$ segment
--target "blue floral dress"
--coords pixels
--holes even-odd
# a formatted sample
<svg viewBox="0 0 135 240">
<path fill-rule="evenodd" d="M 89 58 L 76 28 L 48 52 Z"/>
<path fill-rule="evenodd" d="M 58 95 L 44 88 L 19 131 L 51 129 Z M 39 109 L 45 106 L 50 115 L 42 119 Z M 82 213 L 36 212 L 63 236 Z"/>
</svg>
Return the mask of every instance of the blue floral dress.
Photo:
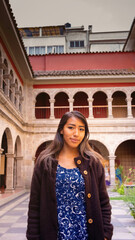
<svg viewBox="0 0 135 240">
<path fill-rule="evenodd" d="M 56 188 L 57 208 L 58 224 L 59 228 L 58 233 L 58 240 L 87 240 L 88 238 L 87 227 L 86 214 L 85 193 L 85 185 L 83 177 L 80 172 L 78 168 L 68 169 L 65 168 L 59 165 L 57 166 L 56 181 Z"/>
</svg>

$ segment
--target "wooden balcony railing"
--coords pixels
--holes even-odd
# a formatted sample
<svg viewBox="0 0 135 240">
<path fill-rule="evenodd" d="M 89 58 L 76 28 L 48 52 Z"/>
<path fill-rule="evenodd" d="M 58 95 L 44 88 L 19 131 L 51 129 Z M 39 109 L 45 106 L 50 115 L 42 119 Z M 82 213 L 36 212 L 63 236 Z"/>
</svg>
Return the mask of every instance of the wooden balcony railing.
<svg viewBox="0 0 135 240">
<path fill-rule="evenodd" d="M 114 118 L 126 118 L 128 114 L 127 111 L 127 105 L 112 105 L 112 114 Z M 93 117 L 96 118 L 107 118 L 108 116 L 108 106 L 106 105 L 103 105 L 99 106 L 93 106 Z M 35 117 L 38 119 L 46 119 L 50 118 L 50 108 L 49 106 L 47 107 L 35 107 Z M 69 106 L 54 106 L 54 117 L 57 118 L 61 118 L 64 113 L 70 111 Z M 80 111 L 87 119 L 89 116 L 89 106 L 73 106 L 73 110 L 75 110 Z M 132 114 L 134 118 L 135 116 L 135 105 L 133 105 L 131 106 L 132 110 Z"/>
</svg>

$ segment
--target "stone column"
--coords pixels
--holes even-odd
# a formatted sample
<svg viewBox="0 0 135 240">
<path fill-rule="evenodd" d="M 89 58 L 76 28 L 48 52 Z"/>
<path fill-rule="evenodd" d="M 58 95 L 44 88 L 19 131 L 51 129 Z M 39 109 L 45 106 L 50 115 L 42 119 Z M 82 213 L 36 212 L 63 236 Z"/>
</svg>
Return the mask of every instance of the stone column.
<svg viewBox="0 0 135 240">
<path fill-rule="evenodd" d="M 4 149 L 1 148 L 0 151 L 0 166 L 1 164 L 1 155 L 4 150 Z"/>
<path fill-rule="evenodd" d="M 9 78 L 9 74 L 5 74 L 4 73 L 3 78 L 6 83 L 5 92 L 4 91 L 5 95 L 7 95 L 9 98 L 9 80 L 10 82 Z"/>
<path fill-rule="evenodd" d="M 93 105 L 92 104 L 94 99 L 92 98 L 88 98 L 87 101 L 88 99 L 89 107 L 89 119 L 93 119 Z"/>
<path fill-rule="evenodd" d="M 18 90 L 15 92 L 16 100 L 16 107 L 19 111 L 19 96 L 20 94 Z"/>
<path fill-rule="evenodd" d="M 0 148 L 0 167 L 1 165 L 1 154 L 3 153 L 4 149 Z M 1 191 L 0 193 L 1 195 Z M 0 184 L 1 184 L 1 183 L 0 182 Z"/>
<path fill-rule="evenodd" d="M 55 119 L 54 112 L 54 107 L 55 99 L 51 99 L 49 100 L 50 102 L 50 119 Z"/>
<path fill-rule="evenodd" d="M 129 118 L 133 118 L 132 111 L 131 103 L 132 99 L 133 98 L 130 97 L 126 98 L 127 104 L 127 117 Z"/>
<path fill-rule="evenodd" d="M 109 98 L 107 99 L 108 101 L 108 118 L 113 118 L 112 111 L 112 102 L 113 98 Z"/>
<path fill-rule="evenodd" d="M 109 156 L 110 171 L 110 182 L 111 186 L 115 186 L 115 160 L 116 156 L 112 155 L 113 156 Z"/>
<path fill-rule="evenodd" d="M 5 149 L 0 149 L 0 167 L 1 165 L 1 155 L 4 150 Z M 1 191 L 0 193 L 1 195 Z M 1 183 L 0 182 L 0 184 L 1 184 Z"/>
<path fill-rule="evenodd" d="M 69 99 L 71 98 L 68 99 L 69 105 L 69 110 L 70 112 L 73 111 L 73 105 L 74 99 Z"/>
<path fill-rule="evenodd" d="M 22 163 L 23 157 L 15 157 L 15 158 L 17 162 L 17 174 L 16 172 L 17 176 L 17 183 L 16 188 L 23 188 L 23 184 L 22 171 Z"/>
<path fill-rule="evenodd" d="M 11 100 L 14 104 L 15 92 L 15 83 L 13 83 L 11 84 L 12 92 Z"/>
<path fill-rule="evenodd" d="M 20 95 L 19 104 L 19 110 L 22 114 L 22 104 L 24 100 L 25 99 L 21 96 Z"/>
<path fill-rule="evenodd" d="M 3 69 L 0 69 L 0 89 L 3 90 Z"/>
<path fill-rule="evenodd" d="M 13 184 L 13 177 L 14 163 L 14 154 L 7 153 L 6 155 L 7 159 L 7 163 L 6 176 L 6 192 L 12 192 L 14 191 Z"/>
</svg>

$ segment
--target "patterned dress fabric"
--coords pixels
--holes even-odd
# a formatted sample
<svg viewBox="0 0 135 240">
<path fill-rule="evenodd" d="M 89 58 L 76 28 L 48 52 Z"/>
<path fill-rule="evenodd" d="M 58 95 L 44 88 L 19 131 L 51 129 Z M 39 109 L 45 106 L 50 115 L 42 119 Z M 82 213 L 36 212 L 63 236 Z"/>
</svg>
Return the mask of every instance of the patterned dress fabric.
<svg viewBox="0 0 135 240">
<path fill-rule="evenodd" d="M 68 169 L 65 168 L 59 165 L 57 166 L 56 181 L 56 188 L 57 208 L 58 224 L 59 228 L 58 233 L 58 240 L 88 240 L 87 225 L 86 214 L 85 193 L 85 186 L 84 179 L 80 172 L 78 168 Z"/>
</svg>

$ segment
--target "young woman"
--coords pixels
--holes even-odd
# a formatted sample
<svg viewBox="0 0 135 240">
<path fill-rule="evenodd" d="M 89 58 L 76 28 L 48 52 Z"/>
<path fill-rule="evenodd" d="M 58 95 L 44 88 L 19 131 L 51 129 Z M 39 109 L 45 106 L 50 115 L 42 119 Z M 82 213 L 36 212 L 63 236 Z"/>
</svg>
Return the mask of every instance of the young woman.
<svg viewBox="0 0 135 240">
<path fill-rule="evenodd" d="M 111 208 L 108 195 L 106 190 L 105 181 L 104 169 L 101 162 L 102 158 L 100 155 L 92 150 L 88 142 L 89 132 L 87 123 L 85 118 L 79 111 L 72 111 L 64 114 L 60 121 L 54 140 L 49 147 L 40 154 L 36 163 L 32 180 L 28 217 L 27 238 L 29 240 L 110 240 L 112 236 L 113 228 L 112 224 L 110 223 L 111 217 Z"/>
</svg>

